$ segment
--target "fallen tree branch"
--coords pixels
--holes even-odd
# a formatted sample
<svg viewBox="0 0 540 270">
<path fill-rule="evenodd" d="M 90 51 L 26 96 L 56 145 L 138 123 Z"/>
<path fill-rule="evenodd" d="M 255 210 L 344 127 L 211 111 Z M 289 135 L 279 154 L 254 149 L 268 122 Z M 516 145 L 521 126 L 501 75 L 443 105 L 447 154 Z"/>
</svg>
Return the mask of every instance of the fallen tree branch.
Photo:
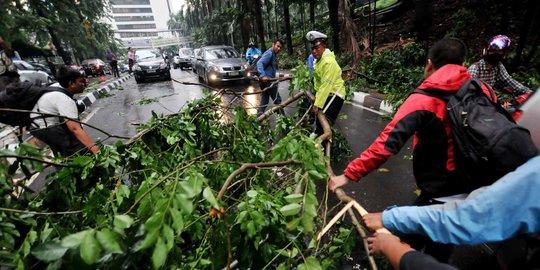
<svg viewBox="0 0 540 270">
<path fill-rule="evenodd" d="M 268 162 L 252 163 L 246 163 L 242 164 L 240 168 L 231 173 L 223 185 L 216 198 L 218 201 L 222 198 L 232 181 L 235 177 L 249 169 L 264 167 L 273 167 L 289 165 L 294 164 L 301 164 L 301 162 L 293 160 L 287 160 L 285 161 Z"/>
</svg>

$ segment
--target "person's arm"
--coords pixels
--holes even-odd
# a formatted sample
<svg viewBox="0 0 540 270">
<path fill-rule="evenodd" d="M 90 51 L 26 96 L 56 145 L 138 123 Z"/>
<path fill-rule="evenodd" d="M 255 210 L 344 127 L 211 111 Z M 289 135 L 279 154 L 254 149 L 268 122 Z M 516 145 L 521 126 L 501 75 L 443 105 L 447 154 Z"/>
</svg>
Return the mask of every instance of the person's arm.
<svg viewBox="0 0 540 270">
<path fill-rule="evenodd" d="M 513 79 L 508 73 L 504 66 L 505 65 L 499 64 L 499 73 L 497 77 L 498 83 L 499 83 L 504 87 L 510 87 L 516 95 L 533 92 L 532 91 L 532 90 L 524 86 L 520 83 Z"/>
<path fill-rule="evenodd" d="M 473 63 L 468 69 L 468 71 L 471 76 L 471 78 L 477 78 L 478 80 L 480 73 L 479 75 L 480 71 L 479 70 L 478 63 Z"/>
<path fill-rule="evenodd" d="M 368 243 L 368 247 L 370 255 L 382 255 L 386 256 L 394 269 L 399 270 L 400 268 L 400 261 L 403 255 L 411 251 L 415 251 L 408 244 L 402 243 L 398 237 L 394 235 L 386 233 L 376 233 L 372 236 L 367 239 Z"/>
<path fill-rule="evenodd" d="M 265 67 L 269 65 L 272 57 L 272 53 L 268 52 L 265 52 L 257 63 L 257 69 L 260 78 L 267 78 L 268 76 L 265 72 Z"/>
<path fill-rule="evenodd" d="M 80 142 L 88 148 L 91 152 L 95 154 L 95 153 L 99 152 L 99 148 L 94 144 L 92 140 L 84 130 L 82 129 L 81 124 L 75 121 L 65 118 L 66 124 L 68 128 Z"/>
<path fill-rule="evenodd" d="M 421 126 L 426 121 L 421 121 L 426 117 L 424 105 L 432 101 L 427 101 L 425 96 L 420 94 L 416 94 L 409 96 L 398 110 L 394 117 L 368 149 L 361 153 L 359 157 L 352 161 L 343 172 L 348 178 L 354 181 L 358 181 L 372 171 L 376 169 L 385 162 L 390 157 L 400 151 L 407 141 Z"/>
<path fill-rule="evenodd" d="M 398 237 L 394 235 L 385 233 L 375 233 L 373 236 L 368 238 L 368 247 L 371 255 L 383 255 L 387 257 L 390 263 L 395 270 L 456 270 L 458 269 L 447 264 L 441 263 L 431 256 L 417 251 L 412 248 L 407 244 L 400 241 Z"/>
<path fill-rule="evenodd" d="M 514 171 L 508 174 L 490 186 L 478 189 L 471 193 L 464 201 L 421 207 L 397 207 L 383 211 L 382 218 L 384 226 L 391 231 L 409 234 L 421 234 L 429 237 L 436 242 L 458 244 L 474 244 L 504 240 L 516 235 L 536 232 L 540 231 L 540 201 L 537 196 L 540 191 L 540 157 L 535 157 Z"/>
</svg>

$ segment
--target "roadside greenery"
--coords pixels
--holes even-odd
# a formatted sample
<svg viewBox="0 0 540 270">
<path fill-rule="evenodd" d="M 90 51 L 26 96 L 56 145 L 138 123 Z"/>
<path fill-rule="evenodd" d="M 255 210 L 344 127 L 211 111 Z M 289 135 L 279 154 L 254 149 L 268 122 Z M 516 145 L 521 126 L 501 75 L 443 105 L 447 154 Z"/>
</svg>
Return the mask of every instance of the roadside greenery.
<svg viewBox="0 0 540 270">
<path fill-rule="evenodd" d="M 188 105 L 184 111 L 170 116 L 153 115 L 152 119 L 141 127 L 141 132 L 130 142 L 103 146 L 101 152 L 94 156 L 81 156 L 65 161 L 54 159 L 58 171 L 47 176 L 47 189 L 36 196 L 25 189 L 23 182 L 14 182 L 13 178 L 29 179 L 32 171 L 42 171 L 46 163 L 36 147 L 24 144 L 14 151 L 0 150 L 0 189 L 2 201 L 0 211 L 0 265 L 24 269 L 28 268 L 129 269 L 139 268 L 220 269 L 236 262 L 241 269 L 335 269 L 343 256 L 351 251 L 358 239 L 349 226 L 343 225 L 322 242 L 315 242 L 314 234 L 323 224 L 326 206 L 317 201 L 315 183 L 327 179 L 322 150 L 316 147 L 315 138 L 303 129 L 281 123 L 291 119 L 279 117 L 275 130 L 248 115 L 241 107 L 230 110 L 222 106 L 219 98 L 209 96 Z M 230 185 L 216 196 L 230 177 Z"/>
</svg>

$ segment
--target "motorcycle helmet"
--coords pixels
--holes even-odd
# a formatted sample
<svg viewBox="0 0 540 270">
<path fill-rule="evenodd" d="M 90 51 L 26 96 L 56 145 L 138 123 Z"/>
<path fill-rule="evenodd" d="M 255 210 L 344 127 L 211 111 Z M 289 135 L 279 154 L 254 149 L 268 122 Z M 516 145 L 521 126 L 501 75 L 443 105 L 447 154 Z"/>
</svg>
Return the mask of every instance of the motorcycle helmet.
<svg viewBox="0 0 540 270">
<path fill-rule="evenodd" d="M 255 46 L 254 42 L 249 42 L 248 47 L 255 47 Z"/>
<path fill-rule="evenodd" d="M 506 50 L 511 44 L 511 39 L 505 35 L 497 35 L 489 40 L 487 48 L 489 50 Z"/>
</svg>

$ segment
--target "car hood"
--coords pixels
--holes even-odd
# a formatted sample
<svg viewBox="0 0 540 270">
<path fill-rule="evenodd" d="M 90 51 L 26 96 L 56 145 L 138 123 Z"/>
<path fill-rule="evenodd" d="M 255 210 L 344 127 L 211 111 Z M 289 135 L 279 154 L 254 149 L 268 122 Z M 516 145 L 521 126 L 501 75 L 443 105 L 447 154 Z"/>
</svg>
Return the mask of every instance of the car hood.
<svg viewBox="0 0 540 270">
<path fill-rule="evenodd" d="M 162 64 L 164 61 L 165 60 L 157 59 L 147 59 L 149 60 L 138 61 L 137 64 L 141 66 L 154 66 Z"/>
<path fill-rule="evenodd" d="M 223 66 L 241 66 L 245 64 L 244 60 L 241 58 L 228 58 L 226 59 L 220 59 L 212 60 L 208 61 L 208 64 L 212 65 Z"/>
</svg>

